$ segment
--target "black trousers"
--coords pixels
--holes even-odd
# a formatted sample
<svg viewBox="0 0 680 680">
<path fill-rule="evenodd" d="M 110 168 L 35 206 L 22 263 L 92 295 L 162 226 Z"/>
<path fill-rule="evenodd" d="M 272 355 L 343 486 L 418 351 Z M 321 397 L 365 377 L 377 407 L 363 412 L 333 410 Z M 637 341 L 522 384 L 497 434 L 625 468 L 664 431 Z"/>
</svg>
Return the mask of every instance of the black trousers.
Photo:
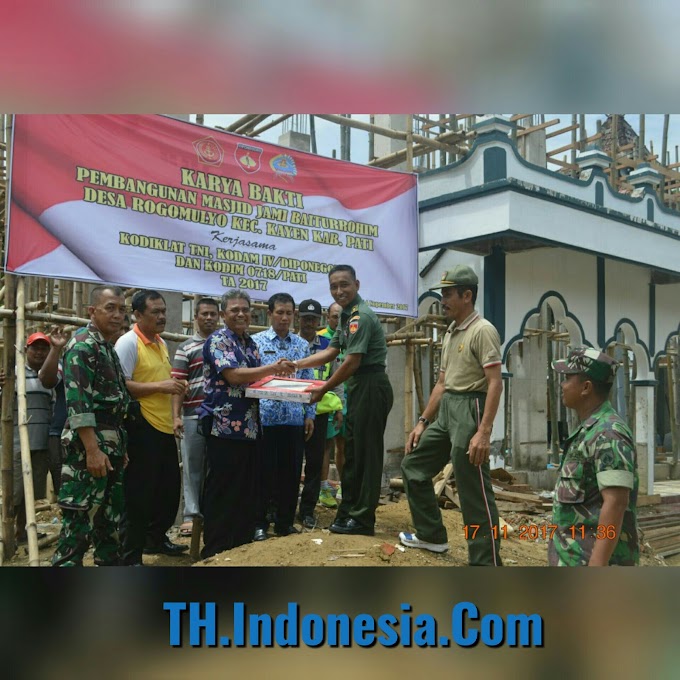
<svg viewBox="0 0 680 680">
<path fill-rule="evenodd" d="M 393 403 L 393 391 L 387 376 L 384 372 L 355 374 L 346 382 L 348 410 L 346 421 L 346 437 L 345 460 L 342 475 L 342 501 L 338 509 L 335 521 L 345 520 L 351 517 L 363 526 L 373 527 L 375 523 L 375 512 L 379 502 L 384 456 L 384 433 L 389 413 Z"/>
<path fill-rule="evenodd" d="M 141 416 L 140 423 L 128 428 L 128 451 L 129 463 L 124 476 L 125 510 L 123 521 L 123 562 L 127 564 L 141 562 L 143 549 L 157 547 L 166 540 L 166 532 L 174 523 L 178 510 L 180 498 L 180 473 L 175 435 L 159 432 Z"/>
<path fill-rule="evenodd" d="M 304 467 L 304 483 L 300 501 L 300 515 L 304 517 L 313 515 L 319 496 L 321 481 L 321 471 L 324 457 L 329 413 L 316 415 L 313 435 L 304 445 L 305 462 Z"/>
<path fill-rule="evenodd" d="M 266 530 L 269 525 L 268 515 L 273 508 L 275 514 L 275 531 L 279 529 L 284 530 L 293 524 L 296 510 L 304 447 L 304 426 L 264 426 L 260 450 L 261 466 L 256 519 L 258 528 Z"/>
<path fill-rule="evenodd" d="M 202 559 L 247 543 L 252 541 L 255 529 L 255 515 L 257 476 L 259 467 L 256 441 L 223 439 L 209 435 L 207 439 L 206 456 L 207 469 L 203 490 L 201 509 L 204 519 L 204 547 L 201 553 Z"/>
</svg>

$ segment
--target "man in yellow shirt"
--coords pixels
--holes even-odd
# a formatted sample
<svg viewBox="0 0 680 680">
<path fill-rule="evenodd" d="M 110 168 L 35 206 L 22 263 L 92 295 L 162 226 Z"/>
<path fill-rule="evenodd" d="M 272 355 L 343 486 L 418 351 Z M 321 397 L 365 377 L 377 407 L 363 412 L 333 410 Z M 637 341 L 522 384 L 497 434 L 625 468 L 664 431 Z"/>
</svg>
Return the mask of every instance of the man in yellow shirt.
<svg viewBox="0 0 680 680">
<path fill-rule="evenodd" d="M 175 555 L 182 554 L 188 547 L 172 543 L 165 534 L 174 522 L 178 510 L 180 497 L 180 475 L 171 406 L 172 395 L 184 395 L 188 381 L 171 378 L 171 366 L 166 344 L 159 334 L 166 328 L 166 303 L 161 294 L 153 290 L 141 290 L 132 297 L 132 308 L 137 322 L 132 329 L 119 338 L 115 346 L 126 380 L 126 385 L 130 393 L 140 404 L 141 415 L 128 425 L 128 451 L 129 463 L 124 477 L 125 500 L 125 513 L 123 525 L 123 564 L 138 565 L 142 563 L 142 553 Z"/>
</svg>

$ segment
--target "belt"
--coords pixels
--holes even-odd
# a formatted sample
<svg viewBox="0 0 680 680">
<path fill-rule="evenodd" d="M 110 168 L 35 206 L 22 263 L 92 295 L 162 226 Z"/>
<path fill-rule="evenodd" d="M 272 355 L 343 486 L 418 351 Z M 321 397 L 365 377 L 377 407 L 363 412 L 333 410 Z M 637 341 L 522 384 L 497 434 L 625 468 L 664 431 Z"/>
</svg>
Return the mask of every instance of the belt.
<svg viewBox="0 0 680 680">
<path fill-rule="evenodd" d="M 362 375 L 374 373 L 385 373 L 385 365 L 375 365 L 359 366 L 359 368 L 355 371 L 354 375 Z"/>
<path fill-rule="evenodd" d="M 465 397 L 473 399 L 480 398 L 486 398 L 487 394 L 486 392 L 477 391 L 473 391 L 465 392 L 451 390 L 447 389 L 445 392 L 450 395 L 460 397 Z"/>
<path fill-rule="evenodd" d="M 95 419 L 98 426 L 123 427 L 123 415 L 116 415 L 109 412 L 103 411 L 101 412 L 95 412 Z"/>
</svg>

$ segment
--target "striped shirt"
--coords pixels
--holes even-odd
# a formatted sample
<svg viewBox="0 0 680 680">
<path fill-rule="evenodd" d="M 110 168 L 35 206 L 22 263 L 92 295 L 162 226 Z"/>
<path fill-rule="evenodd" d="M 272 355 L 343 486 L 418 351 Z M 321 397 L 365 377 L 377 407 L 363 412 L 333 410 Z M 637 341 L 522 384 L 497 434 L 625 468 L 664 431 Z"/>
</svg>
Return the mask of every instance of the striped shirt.
<svg viewBox="0 0 680 680">
<path fill-rule="evenodd" d="M 188 389 L 183 402 L 183 417 L 195 417 L 195 409 L 202 403 L 204 396 L 203 351 L 205 340 L 202 336 L 196 334 L 185 341 L 177 348 L 173 362 L 172 377 L 188 381 Z"/>
</svg>

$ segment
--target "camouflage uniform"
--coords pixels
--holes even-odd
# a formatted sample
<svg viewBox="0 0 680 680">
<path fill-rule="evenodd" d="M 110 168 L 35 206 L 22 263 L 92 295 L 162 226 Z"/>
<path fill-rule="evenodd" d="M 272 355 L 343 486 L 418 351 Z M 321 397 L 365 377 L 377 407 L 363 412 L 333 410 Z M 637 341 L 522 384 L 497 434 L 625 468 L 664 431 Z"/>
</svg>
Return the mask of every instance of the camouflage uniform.
<svg viewBox="0 0 680 680">
<path fill-rule="evenodd" d="M 622 487 L 630 489 L 628 506 L 624 513 L 619 540 L 609 561 L 609 565 L 632 566 L 639 564 L 639 553 L 636 508 L 639 483 L 635 445 L 631 431 L 615 411 L 609 401 L 605 401 L 599 408 L 580 424 L 576 431 L 567 439 L 555 488 L 552 523 L 558 526 L 549 545 L 548 556 L 550 566 L 587 566 L 596 541 L 606 538 L 607 527 L 600 524 L 599 519 L 603 501 L 600 490 L 607 487 Z M 572 351 L 566 361 L 554 362 L 553 367 L 560 373 L 583 373 L 588 377 L 601 382 L 611 382 L 616 364 L 608 356 L 590 348 L 580 348 Z"/>
<path fill-rule="evenodd" d="M 123 461 L 126 448 L 126 436 L 123 423 L 130 397 L 126 388 L 124 375 L 112 344 L 106 341 L 96 327 L 92 323 L 78 330 L 65 349 L 63 364 L 68 417 L 61 438 L 64 455 L 59 503 L 63 517 L 62 529 L 52 562 L 53 566 L 80 566 L 91 540 L 94 544 L 95 562 L 100 565 L 116 565 L 119 559 L 118 527 L 124 505 L 123 482 Z M 94 427 L 99 447 L 108 457 L 114 469 L 103 478 L 95 478 L 87 470 L 85 450 L 77 430 L 82 427 Z"/>
</svg>

